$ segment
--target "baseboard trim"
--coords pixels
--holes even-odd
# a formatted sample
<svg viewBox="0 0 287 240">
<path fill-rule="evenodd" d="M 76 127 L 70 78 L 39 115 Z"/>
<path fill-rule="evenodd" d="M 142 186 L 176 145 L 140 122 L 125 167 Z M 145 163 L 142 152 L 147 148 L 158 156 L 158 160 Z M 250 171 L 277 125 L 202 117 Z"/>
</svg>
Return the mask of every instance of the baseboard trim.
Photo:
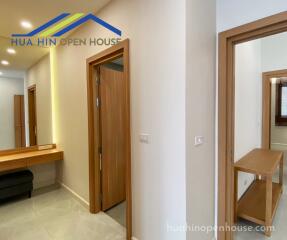
<svg viewBox="0 0 287 240">
<path fill-rule="evenodd" d="M 63 183 L 59 181 L 57 181 L 60 186 L 62 187 L 68 192 L 77 200 L 86 208 L 89 209 L 89 202 L 88 202 L 74 191 L 66 185 Z"/>
</svg>

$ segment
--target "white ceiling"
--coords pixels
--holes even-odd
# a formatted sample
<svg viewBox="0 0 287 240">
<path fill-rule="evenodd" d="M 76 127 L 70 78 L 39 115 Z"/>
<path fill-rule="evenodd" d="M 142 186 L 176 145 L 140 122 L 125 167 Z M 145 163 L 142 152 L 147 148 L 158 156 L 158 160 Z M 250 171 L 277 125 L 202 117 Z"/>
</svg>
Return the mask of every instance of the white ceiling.
<svg viewBox="0 0 287 240">
<path fill-rule="evenodd" d="M 24 20 L 31 22 L 34 25 L 32 30 L 47 22 L 60 14 L 65 12 L 70 13 L 74 13 L 81 12 L 86 13 L 91 12 L 96 13 L 111 0 L 57 0 L 42 1 L 28 0 L 1 0 L 0 5 L 1 12 L 0 17 L 0 60 L 8 60 L 11 64 L 8 66 L 4 66 L 0 64 L 0 71 L 11 70 L 26 70 L 34 64 L 41 58 L 49 52 L 49 48 L 33 47 L 14 47 L 17 53 L 13 55 L 8 54 L 6 50 L 10 46 L 11 48 L 10 38 L 11 34 L 15 33 L 20 34 L 30 32 L 31 30 L 23 29 L 19 23 Z"/>
<path fill-rule="evenodd" d="M 25 70 L 32 66 L 35 63 L 41 58 L 49 52 L 49 48 L 43 48 L 35 46 L 24 47 L 22 46 L 13 46 L 13 49 L 15 49 L 17 53 L 12 55 L 7 53 L 7 48 L 11 47 L 11 43 L 9 38 L 5 38 L 1 37 L 0 40 L 0 61 L 3 60 L 7 60 L 10 64 L 7 66 L 0 65 L 0 71 L 5 69 L 10 70 Z"/>
</svg>

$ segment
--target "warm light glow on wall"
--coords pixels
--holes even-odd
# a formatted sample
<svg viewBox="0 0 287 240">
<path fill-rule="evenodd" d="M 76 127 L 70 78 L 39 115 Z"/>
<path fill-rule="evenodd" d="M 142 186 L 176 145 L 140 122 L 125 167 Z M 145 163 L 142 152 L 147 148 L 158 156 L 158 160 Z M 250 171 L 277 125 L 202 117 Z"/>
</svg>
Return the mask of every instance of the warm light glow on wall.
<svg viewBox="0 0 287 240">
<path fill-rule="evenodd" d="M 50 65 L 51 83 L 51 97 L 52 115 L 52 135 L 53 143 L 59 143 L 57 142 L 56 125 L 56 96 L 55 81 L 56 71 L 55 52 L 55 48 L 53 47 L 54 48 L 50 48 Z"/>
</svg>

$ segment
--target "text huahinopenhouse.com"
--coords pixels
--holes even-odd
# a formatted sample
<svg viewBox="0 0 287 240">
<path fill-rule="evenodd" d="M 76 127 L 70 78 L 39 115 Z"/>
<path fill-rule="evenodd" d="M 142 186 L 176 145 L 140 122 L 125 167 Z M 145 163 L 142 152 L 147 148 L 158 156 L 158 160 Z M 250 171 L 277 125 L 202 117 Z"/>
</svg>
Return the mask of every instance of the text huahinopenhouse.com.
<svg viewBox="0 0 287 240">
<path fill-rule="evenodd" d="M 227 232 L 231 231 L 232 232 L 261 232 L 270 231 L 274 232 L 276 230 L 274 226 L 263 226 L 259 225 L 255 226 L 241 225 L 227 226 L 229 225 L 223 226 L 215 226 L 209 225 L 211 226 L 203 225 L 194 225 L 196 224 L 188 225 L 172 225 L 168 223 L 167 222 L 166 227 L 166 228 L 168 232 L 204 232 L 208 234 L 208 233 L 215 232 L 223 232 L 223 231 Z"/>
</svg>

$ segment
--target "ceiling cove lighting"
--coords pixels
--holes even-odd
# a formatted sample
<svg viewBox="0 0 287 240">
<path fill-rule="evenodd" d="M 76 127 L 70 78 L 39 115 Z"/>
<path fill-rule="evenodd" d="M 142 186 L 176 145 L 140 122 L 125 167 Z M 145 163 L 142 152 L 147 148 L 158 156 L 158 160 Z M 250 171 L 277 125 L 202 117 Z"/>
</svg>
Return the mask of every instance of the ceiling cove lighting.
<svg viewBox="0 0 287 240">
<path fill-rule="evenodd" d="M 23 28 L 30 29 L 32 28 L 32 24 L 30 22 L 26 21 L 21 21 L 21 25 Z"/>
<path fill-rule="evenodd" d="M 5 60 L 2 60 L 1 63 L 3 65 L 9 65 L 9 62 Z"/>
<path fill-rule="evenodd" d="M 8 48 L 7 51 L 9 54 L 16 54 L 16 53 L 15 49 L 11 48 Z"/>
</svg>

